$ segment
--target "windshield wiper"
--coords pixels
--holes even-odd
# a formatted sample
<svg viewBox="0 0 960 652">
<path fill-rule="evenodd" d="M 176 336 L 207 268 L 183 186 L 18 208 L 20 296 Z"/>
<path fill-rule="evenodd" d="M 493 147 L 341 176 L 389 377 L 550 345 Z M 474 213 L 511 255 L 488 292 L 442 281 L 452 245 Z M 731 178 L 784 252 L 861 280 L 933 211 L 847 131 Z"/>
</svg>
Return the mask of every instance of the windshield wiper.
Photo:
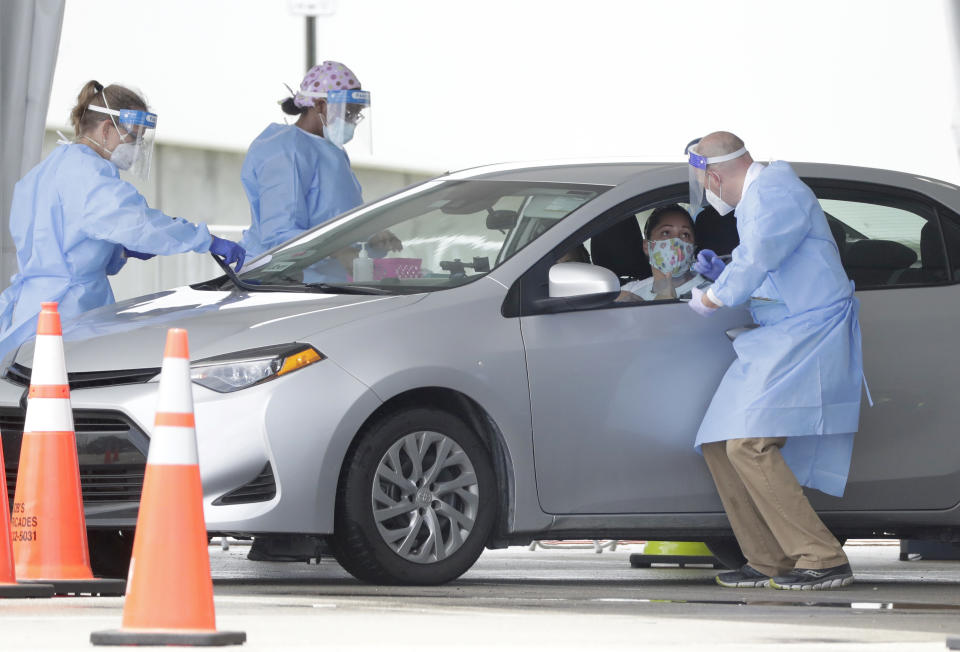
<svg viewBox="0 0 960 652">
<path fill-rule="evenodd" d="M 324 283 L 304 283 L 291 277 L 285 276 L 281 279 L 290 281 L 292 285 L 271 285 L 247 282 L 240 279 L 232 268 L 228 265 L 217 255 L 211 254 L 214 259 L 234 285 L 241 289 L 252 292 L 301 292 L 305 290 L 327 293 L 366 295 L 389 295 L 393 293 L 388 290 L 375 287 Z"/>
<path fill-rule="evenodd" d="M 391 291 L 381 288 L 370 286 L 361 286 L 345 284 L 336 284 L 317 282 L 311 283 L 300 283 L 302 287 L 329 293 L 368 295 L 388 295 L 393 294 Z"/>
<path fill-rule="evenodd" d="M 254 283 L 249 283 L 241 280 L 233 269 L 220 257 L 215 254 L 211 253 L 211 255 L 232 283 L 238 288 L 252 292 L 289 292 L 298 290 L 296 286 L 263 285 Z"/>
</svg>

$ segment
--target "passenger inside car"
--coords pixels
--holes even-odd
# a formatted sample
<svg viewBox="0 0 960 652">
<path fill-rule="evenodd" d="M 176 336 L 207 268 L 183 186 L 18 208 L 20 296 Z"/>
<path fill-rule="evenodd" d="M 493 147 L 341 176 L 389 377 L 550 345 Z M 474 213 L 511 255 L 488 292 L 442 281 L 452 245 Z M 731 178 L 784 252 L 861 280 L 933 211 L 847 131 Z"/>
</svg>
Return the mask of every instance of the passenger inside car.
<svg viewBox="0 0 960 652">
<path fill-rule="evenodd" d="M 648 301 L 680 298 L 690 294 L 693 288 L 708 285 L 709 281 L 692 270 L 696 250 L 694 222 L 687 211 L 678 204 L 672 204 L 655 209 L 648 218 L 644 227 L 643 250 L 649 260 L 652 276 L 642 280 L 629 282 L 623 286 L 617 301 Z"/>
</svg>

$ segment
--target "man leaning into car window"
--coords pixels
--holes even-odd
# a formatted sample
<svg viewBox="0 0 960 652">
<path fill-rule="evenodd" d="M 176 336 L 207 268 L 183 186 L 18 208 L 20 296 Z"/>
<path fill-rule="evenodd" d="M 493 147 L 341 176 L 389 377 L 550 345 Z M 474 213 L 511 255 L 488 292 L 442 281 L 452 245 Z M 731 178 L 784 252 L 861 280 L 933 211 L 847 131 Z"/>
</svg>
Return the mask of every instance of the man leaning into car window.
<svg viewBox="0 0 960 652">
<path fill-rule="evenodd" d="M 694 288 L 689 307 L 706 317 L 720 308 L 748 303 L 757 327 L 738 336 L 733 344 L 737 357 L 726 372 L 701 423 L 694 446 L 701 448 L 735 535 L 748 562 L 739 570 L 717 575 L 716 582 L 734 588 L 770 587 L 793 590 L 830 589 L 850 585 L 855 578 L 841 545 L 816 514 L 800 486 L 807 486 L 837 496 L 844 494 L 858 422 L 863 378 L 858 302 L 840 260 L 838 248 L 816 196 L 787 163 L 776 161 L 765 166 L 753 161 L 742 140 L 729 132 L 716 132 L 688 145 L 691 207 L 699 205 L 703 197 L 723 216 L 735 210 L 739 242 L 727 266 L 711 251 L 701 251 L 695 268 L 716 281 L 706 292 Z"/>
</svg>

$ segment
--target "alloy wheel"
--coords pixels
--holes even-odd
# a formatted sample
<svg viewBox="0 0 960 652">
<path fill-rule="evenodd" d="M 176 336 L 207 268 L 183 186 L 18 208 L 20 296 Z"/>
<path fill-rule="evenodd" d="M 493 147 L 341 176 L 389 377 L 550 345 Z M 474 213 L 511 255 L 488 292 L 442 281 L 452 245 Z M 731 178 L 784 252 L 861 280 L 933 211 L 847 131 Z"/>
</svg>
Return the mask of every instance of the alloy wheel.
<svg viewBox="0 0 960 652">
<path fill-rule="evenodd" d="M 450 437 L 434 431 L 419 431 L 405 435 L 392 444 L 380 460 L 374 476 L 371 497 L 374 520 L 382 539 L 397 555 L 411 562 L 426 564 L 444 560 L 459 549 L 473 530 L 479 508 L 479 484 L 473 464 L 461 446 Z"/>
</svg>

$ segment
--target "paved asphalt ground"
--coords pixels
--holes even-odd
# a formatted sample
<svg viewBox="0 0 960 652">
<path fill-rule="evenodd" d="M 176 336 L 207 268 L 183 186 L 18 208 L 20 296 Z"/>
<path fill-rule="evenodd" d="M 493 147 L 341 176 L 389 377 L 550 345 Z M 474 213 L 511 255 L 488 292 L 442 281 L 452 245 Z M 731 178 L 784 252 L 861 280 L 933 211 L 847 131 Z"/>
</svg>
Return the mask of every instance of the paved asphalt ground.
<svg viewBox="0 0 960 652">
<path fill-rule="evenodd" d="M 330 560 L 314 565 L 246 561 L 246 546 L 210 547 L 219 629 L 247 631 L 246 650 L 580 650 L 652 650 L 791 651 L 944 650 L 947 634 L 960 635 L 960 562 L 898 561 L 899 548 L 892 542 L 850 542 L 846 547 L 858 581 L 847 589 L 824 592 L 789 592 L 766 589 L 727 590 L 712 584 L 713 570 L 702 568 L 631 569 L 627 558 L 643 547 L 631 544 L 598 554 L 589 549 L 511 549 L 485 552 L 475 567 L 456 582 L 443 587 L 382 587 L 359 584 Z M 0 601 L 0 647 L 1 651 L 89 649 L 90 632 L 119 627 L 122 598 L 80 598 Z"/>
</svg>

